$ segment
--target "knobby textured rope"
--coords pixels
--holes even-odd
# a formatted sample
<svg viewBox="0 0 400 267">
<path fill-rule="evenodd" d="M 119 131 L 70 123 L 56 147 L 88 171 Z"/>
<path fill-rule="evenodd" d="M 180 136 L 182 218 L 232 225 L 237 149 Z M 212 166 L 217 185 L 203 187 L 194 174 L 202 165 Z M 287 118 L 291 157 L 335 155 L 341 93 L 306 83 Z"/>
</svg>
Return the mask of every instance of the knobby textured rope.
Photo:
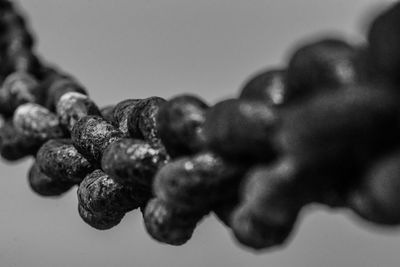
<svg viewBox="0 0 400 267">
<path fill-rule="evenodd" d="M 293 53 L 286 68 L 262 71 L 248 80 L 238 98 L 226 100 L 210 106 L 195 95 L 180 95 L 168 100 L 158 97 L 142 99 L 129 99 L 113 105 L 100 108 L 91 100 L 86 91 L 73 77 L 39 58 L 35 53 L 34 40 L 24 19 L 9 0 L 0 0 L 0 75 L 2 84 L 0 92 L 0 111 L 2 115 L 0 133 L 2 158 L 12 161 L 31 155 L 36 159 L 28 174 L 30 186 L 37 193 L 44 196 L 60 195 L 78 185 L 78 212 L 86 223 L 97 229 L 108 229 L 118 224 L 127 212 L 140 208 L 147 231 L 156 240 L 178 246 L 189 240 L 196 226 L 204 216 L 213 213 L 232 231 L 236 239 L 244 245 L 257 250 L 283 244 L 291 232 L 303 207 L 313 203 L 320 203 L 329 207 L 350 209 L 367 221 L 384 226 L 400 225 L 400 3 L 395 4 L 375 18 L 369 27 L 366 43 L 353 45 L 339 38 L 312 40 L 299 46 Z"/>
</svg>

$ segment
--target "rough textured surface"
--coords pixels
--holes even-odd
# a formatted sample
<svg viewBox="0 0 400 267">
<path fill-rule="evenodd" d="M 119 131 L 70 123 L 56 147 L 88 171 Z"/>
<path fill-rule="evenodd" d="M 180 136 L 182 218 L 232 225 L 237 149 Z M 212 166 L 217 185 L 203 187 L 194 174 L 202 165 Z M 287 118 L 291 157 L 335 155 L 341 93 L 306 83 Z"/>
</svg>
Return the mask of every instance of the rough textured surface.
<svg viewBox="0 0 400 267">
<path fill-rule="evenodd" d="M 94 171 L 94 167 L 79 153 L 73 145 L 71 139 L 55 139 L 47 142 L 40 148 L 37 154 L 37 163 L 40 167 L 41 171 L 47 175 L 56 178 L 78 184 L 83 180 L 85 176 Z"/>
<path fill-rule="evenodd" d="M 102 118 L 97 116 L 86 116 L 81 119 L 75 124 L 71 133 L 71 137 L 74 145 L 80 153 L 90 161 L 96 164 L 100 162 L 103 153 L 106 148 L 112 143 L 122 138 L 123 134 L 111 124 Z"/>
<path fill-rule="evenodd" d="M 136 112 L 136 110 L 141 108 L 141 104 L 142 100 L 140 99 L 129 99 L 120 102 L 116 105 L 113 111 L 113 118 L 114 124 L 124 135 L 126 137 L 130 136 L 130 134 L 128 130 L 128 118 L 130 113 L 135 112 Z M 131 136 L 136 138 L 140 138 L 142 137 L 139 132 L 140 131 L 137 131 Z"/>
<path fill-rule="evenodd" d="M 182 158 L 176 160 L 169 163 L 159 170 L 156 176 L 153 187 L 156 196 L 163 201 L 186 210 L 208 210 L 219 201 L 226 199 L 237 193 L 238 184 L 240 181 L 245 168 L 240 168 L 240 166 L 234 165 L 228 163 L 218 156 L 209 152 L 204 152 L 192 157 Z"/>
<path fill-rule="evenodd" d="M 161 142 L 158 131 L 157 126 L 157 121 L 156 119 L 158 115 L 161 106 L 166 102 L 165 99 L 158 97 L 153 97 L 148 99 L 145 106 L 143 107 L 138 119 L 138 125 L 139 129 L 145 140 L 154 145 L 161 146 Z"/>
<path fill-rule="evenodd" d="M 32 190 L 38 194 L 42 196 L 58 196 L 70 190 L 73 185 L 73 183 L 62 181 L 56 178 L 48 176 L 41 172 L 40 168 L 37 163 L 34 163 L 30 169 L 28 174 L 28 178 L 29 184 Z"/>
<path fill-rule="evenodd" d="M 19 134 L 28 138 L 32 138 L 43 142 L 50 139 L 57 138 L 62 138 L 65 134 L 56 115 L 52 113 L 47 109 L 39 105 L 31 103 L 27 103 L 22 105 L 18 107 L 14 114 L 13 118 L 13 122 L 16 130 Z"/>
<path fill-rule="evenodd" d="M 157 121 L 158 133 L 169 154 L 174 157 L 193 154 L 199 152 L 204 147 L 205 139 L 202 129 L 205 119 L 205 113 L 208 106 L 200 98 L 190 95 L 181 95 L 171 99 L 161 106 L 157 116 Z"/>
<path fill-rule="evenodd" d="M 99 230 L 106 230 L 111 228 L 119 224 L 123 217 L 124 217 L 125 213 L 113 212 L 93 212 L 87 209 L 81 205 L 78 205 L 78 211 L 80 216 L 83 220 L 85 222 L 92 227 Z"/>
<path fill-rule="evenodd" d="M 61 125 L 65 127 L 69 131 L 71 131 L 76 122 L 83 117 L 88 115 L 92 115 L 101 116 L 101 112 L 97 106 L 90 98 L 83 94 L 75 92 L 69 92 L 62 95 L 58 102 L 56 106 L 56 111 L 60 121 Z"/>
<path fill-rule="evenodd" d="M 161 242 L 173 245 L 181 245 L 187 242 L 191 237 L 198 221 L 199 221 L 202 216 L 201 214 L 181 212 L 177 209 L 154 197 L 146 206 L 144 214 L 144 224 L 149 234 L 155 239 Z"/>
<path fill-rule="evenodd" d="M 273 138 L 278 121 L 278 118 L 274 111 L 266 105 L 257 101 L 247 101 L 234 99 L 230 99 L 218 103 L 208 110 L 206 116 L 206 120 L 204 124 L 204 133 L 209 147 L 214 151 L 227 158 L 239 161 L 250 161 L 254 160 L 269 161 L 275 157 L 275 151 Z"/>
<path fill-rule="evenodd" d="M 129 185 L 123 184 L 117 180 L 100 170 L 96 170 L 86 176 L 79 186 L 77 194 L 78 194 L 79 204 L 86 209 L 95 213 L 99 212 L 103 213 L 115 211 L 122 213 L 135 209 L 141 205 L 135 197 L 135 188 Z"/>
<path fill-rule="evenodd" d="M 157 148 L 142 140 L 128 139 L 122 139 L 110 145 L 105 151 L 102 160 L 102 167 L 104 171 L 113 176 L 117 177 L 123 182 L 131 184 L 138 184 L 150 189 L 154 176 L 158 169 L 168 162 L 169 158 L 163 149 Z"/>
<path fill-rule="evenodd" d="M 131 137 L 136 138 L 145 138 L 139 126 L 139 122 L 141 117 L 142 112 L 143 112 L 145 107 L 150 104 L 151 105 L 155 103 L 163 102 L 164 101 L 162 98 L 156 97 L 150 97 L 148 98 L 143 99 L 139 100 L 135 105 L 135 109 L 134 107 L 130 112 L 129 111 L 127 124 L 129 133 Z"/>
<path fill-rule="evenodd" d="M 286 81 L 286 70 L 269 70 L 258 73 L 250 78 L 245 84 L 241 90 L 239 98 L 242 99 L 257 101 L 261 101 L 271 106 L 279 106 L 286 103 L 287 94 Z"/>
</svg>

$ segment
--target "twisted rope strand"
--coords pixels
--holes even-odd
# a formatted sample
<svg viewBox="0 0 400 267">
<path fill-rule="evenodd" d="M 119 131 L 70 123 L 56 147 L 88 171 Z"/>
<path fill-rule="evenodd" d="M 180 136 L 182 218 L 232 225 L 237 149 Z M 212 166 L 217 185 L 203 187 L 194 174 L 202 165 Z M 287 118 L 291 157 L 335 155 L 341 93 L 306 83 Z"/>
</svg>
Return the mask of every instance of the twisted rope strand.
<svg viewBox="0 0 400 267">
<path fill-rule="evenodd" d="M 108 229 L 118 224 L 127 212 L 140 208 L 149 234 L 158 241 L 174 245 L 181 245 L 188 241 L 200 220 L 212 211 L 232 231 L 237 240 L 246 246 L 256 249 L 262 249 L 283 244 L 291 233 L 302 208 L 311 203 L 321 203 L 333 208 L 348 208 L 369 222 L 384 226 L 400 224 L 400 107 L 399 103 L 400 45 L 400 3 L 395 4 L 372 21 L 368 34 L 368 43 L 354 46 L 345 41 L 335 38 L 315 40 L 299 47 L 293 54 L 286 68 L 263 71 L 250 78 L 237 98 L 225 100 L 210 106 L 195 95 L 180 95 L 168 100 L 157 97 L 142 99 L 129 99 L 113 105 L 100 108 L 91 100 L 86 91 L 73 77 L 46 63 L 35 54 L 34 39 L 23 17 L 9 0 L 0 0 L 0 140 L 0 153 L 4 159 L 12 161 L 31 155 L 36 159 L 28 174 L 29 183 L 33 191 L 43 196 L 58 196 L 78 185 L 78 212 L 86 223 L 97 229 Z"/>
</svg>

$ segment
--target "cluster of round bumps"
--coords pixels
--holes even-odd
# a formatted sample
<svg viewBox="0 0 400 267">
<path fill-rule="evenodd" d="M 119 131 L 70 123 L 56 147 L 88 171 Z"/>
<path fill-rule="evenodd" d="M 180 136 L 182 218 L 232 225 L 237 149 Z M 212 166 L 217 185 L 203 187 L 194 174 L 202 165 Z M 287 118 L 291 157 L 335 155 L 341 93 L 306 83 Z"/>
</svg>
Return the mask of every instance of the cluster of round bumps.
<svg viewBox="0 0 400 267">
<path fill-rule="evenodd" d="M 196 96 L 182 95 L 168 100 L 158 97 L 125 100 L 114 105 L 99 108 L 87 95 L 86 91 L 75 79 L 59 70 L 46 65 L 35 55 L 33 38 L 27 29 L 25 22 L 9 1 L 0 0 L 0 55 L 2 59 L 0 70 L 2 85 L 0 92 L 0 150 L 2 157 L 8 160 L 17 160 L 26 156 L 35 156 L 35 162 L 28 173 L 29 183 L 34 192 L 44 196 L 58 196 L 78 185 L 78 212 L 86 223 L 97 229 L 108 229 L 118 224 L 127 212 L 140 208 L 148 233 L 158 241 L 179 246 L 190 239 L 199 221 L 209 213 L 214 213 L 231 230 L 238 241 L 245 245 L 259 250 L 283 244 L 291 233 L 303 208 L 310 203 L 319 203 L 334 208 L 349 208 L 366 220 L 381 225 L 400 225 L 400 105 L 399 83 L 400 63 L 400 4 L 396 4 L 378 16 L 370 25 L 367 44 L 355 45 L 338 38 L 314 40 L 299 46 L 292 54 L 286 67 L 260 72 L 245 84 L 238 98 L 225 100 L 210 106 Z"/>
</svg>

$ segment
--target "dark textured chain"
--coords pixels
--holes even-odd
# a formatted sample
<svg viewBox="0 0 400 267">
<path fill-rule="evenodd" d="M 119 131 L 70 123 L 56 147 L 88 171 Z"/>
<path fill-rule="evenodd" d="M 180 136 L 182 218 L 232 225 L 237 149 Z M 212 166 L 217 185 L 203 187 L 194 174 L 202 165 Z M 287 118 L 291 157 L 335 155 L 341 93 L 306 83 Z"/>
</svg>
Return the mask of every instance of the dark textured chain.
<svg viewBox="0 0 400 267">
<path fill-rule="evenodd" d="M 368 42 L 356 46 L 338 38 L 314 40 L 299 47 L 292 55 L 286 69 L 262 71 L 247 82 L 238 98 L 226 100 L 210 106 L 196 96 L 183 95 L 167 100 L 157 97 L 125 100 L 115 105 L 99 108 L 90 98 L 83 87 L 72 77 L 38 58 L 34 49 L 34 39 L 23 18 L 9 1 L 0 0 L 0 111 L 2 115 L 0 131 L 0 151 L 3 158 L 12 161 L 31 155 L 36 159 L 28 174 L 31 189 L 42 196 L 58 196 L 78 185 L 78 212 L 86 223 L 98 229 L 108 229 L 118 224 L 127 212 L 140 207 L 148 233 L 158 241 L 179 246 L 189 240 L 199 221 L 211 212 L 217 215 L 232 231 L 238 241 L 247 246 L 258 249 L 280 245 L 287 240 L 302 209 L 312 203 L 321 203 L 333 208 L 348 208 L 369 222 L 387 226 L 400 224 L 400 48 L 400 4 L 396 4 L 375 18 L 369 27 Z"/>
</svg>

